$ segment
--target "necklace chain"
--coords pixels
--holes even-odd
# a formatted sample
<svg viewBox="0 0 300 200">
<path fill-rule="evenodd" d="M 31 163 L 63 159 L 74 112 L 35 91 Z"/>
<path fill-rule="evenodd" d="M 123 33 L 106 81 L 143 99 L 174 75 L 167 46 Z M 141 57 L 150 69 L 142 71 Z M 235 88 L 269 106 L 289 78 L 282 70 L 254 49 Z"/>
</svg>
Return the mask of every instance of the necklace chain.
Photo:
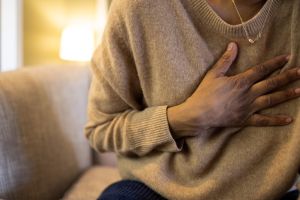
<svg viewBox="0 0 300 200">
<path fill-rule="evenodd" d="M 248 41 L 252 44 L 253 44 L 258 40 L 261 38 L 263 29 L 264 29 L 266 22 L 270 12 L 272 3 L 270 4 L 269 9 L 264 21 L 261 29 L 254 39 L 251 38 L 249 33 L 246 27 L 245 26 L 245 22 L 244 22 L 235 2 L 235 0 L 232 0 L 232 2 L 237 13 L 239 17 L 242 24 L 242 27 L 246 35 Z"/>
</svg>

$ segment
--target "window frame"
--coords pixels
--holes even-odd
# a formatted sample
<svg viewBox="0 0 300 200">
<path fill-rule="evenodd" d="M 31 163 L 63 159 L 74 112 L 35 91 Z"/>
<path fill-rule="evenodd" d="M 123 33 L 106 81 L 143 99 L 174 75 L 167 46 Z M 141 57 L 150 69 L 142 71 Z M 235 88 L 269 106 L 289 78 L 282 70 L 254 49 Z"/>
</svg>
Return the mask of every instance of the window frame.
<svg viewBox="0 0 300 200">
<path fill-rule="evenodd" d="M 23 10 L 22 8 L 23 4 L 23 0 L 0 0 L 0 25 L 1 29 L 0 36 L 0 71 L 8 71 L 17 69 L 22 66 L 23 62 L 22 53 L 22 44 L 23 26 L 22 20 Z"/>
</svg>

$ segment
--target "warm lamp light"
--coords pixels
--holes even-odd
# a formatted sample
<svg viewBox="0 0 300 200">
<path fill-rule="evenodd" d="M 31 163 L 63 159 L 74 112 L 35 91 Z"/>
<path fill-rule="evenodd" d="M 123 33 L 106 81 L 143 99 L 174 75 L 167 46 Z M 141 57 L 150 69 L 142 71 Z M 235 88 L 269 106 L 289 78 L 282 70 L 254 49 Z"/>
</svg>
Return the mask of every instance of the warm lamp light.
<svg viewBox="0 0 300 200">
<path fill-rule="evenodd" d="M 60 51 L 60 58 L 64 60 L 73 61 L 78 61 L 83 62 L 90 61 L 91 58 L 95 47 L 95 39 L 94 30 L 89 25 L 75 24 L 73 25 L 67 26 L 63 31 L 61 36 Z"/>
</svg>

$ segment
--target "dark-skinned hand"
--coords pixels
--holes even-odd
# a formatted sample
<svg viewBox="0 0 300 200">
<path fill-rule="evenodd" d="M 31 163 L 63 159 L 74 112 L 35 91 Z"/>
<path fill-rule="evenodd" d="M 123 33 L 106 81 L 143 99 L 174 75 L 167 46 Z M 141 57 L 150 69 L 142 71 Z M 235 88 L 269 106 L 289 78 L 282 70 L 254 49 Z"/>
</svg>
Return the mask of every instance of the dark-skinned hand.
<svg viewBox="0 0 300 200">
<path fill-rule="evenodd" d="M 293 68 L 275 76 L 269 77 L 271 73 L 283 67 L 288 61 L 288 55 L 279 56 L 250 68 L 246 71 L 236 75 L 230 76 L 225 75 L 238 55 L 238 46 L 234 43 L 230 43 L 226 51 L 206 75 L 192 95 L 186 101 L 179 105 L 167 108 L 168 121 L 174 137 L 178 138 L 197 135 L 200 130 L 218 127 L 232 127 L 255 126 L 279 126 L 286 125 L 292 122 L 292 118 L 286 115 L 279 114 L 277 115 L 263 115 L 256 112 L 290 100 L 300 96 L 300 88 L 291 88 L 286 90 L 276 91 L 281 87 L 300 79 L 300 68 Z"/>
</svg>

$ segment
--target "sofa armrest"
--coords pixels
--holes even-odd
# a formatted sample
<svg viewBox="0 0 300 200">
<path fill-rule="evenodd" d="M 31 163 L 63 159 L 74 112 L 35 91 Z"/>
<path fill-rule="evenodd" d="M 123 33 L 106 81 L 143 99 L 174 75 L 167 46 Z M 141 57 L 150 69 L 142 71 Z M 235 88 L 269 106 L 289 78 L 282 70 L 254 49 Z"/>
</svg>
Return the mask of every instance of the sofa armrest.
<svg viewBox="0 0 300 200">
<path fill-rule="evenodd" d="M 88 92 L 90 81 L 90 72 L 88 67 L 70 66 L 57 66 L 55 67 L 44 67 L 26 68 L 11 72 L 0 73 L 0 198 L 13 200 L 14 199 L 57 199 L 61 198 L 66 189 L 77 179 L 81 172 L 91 165 L 91 150 L 85 137 L 83 131 L 84 126 L 86 122 L 86 111 Z"/>
</svg>

